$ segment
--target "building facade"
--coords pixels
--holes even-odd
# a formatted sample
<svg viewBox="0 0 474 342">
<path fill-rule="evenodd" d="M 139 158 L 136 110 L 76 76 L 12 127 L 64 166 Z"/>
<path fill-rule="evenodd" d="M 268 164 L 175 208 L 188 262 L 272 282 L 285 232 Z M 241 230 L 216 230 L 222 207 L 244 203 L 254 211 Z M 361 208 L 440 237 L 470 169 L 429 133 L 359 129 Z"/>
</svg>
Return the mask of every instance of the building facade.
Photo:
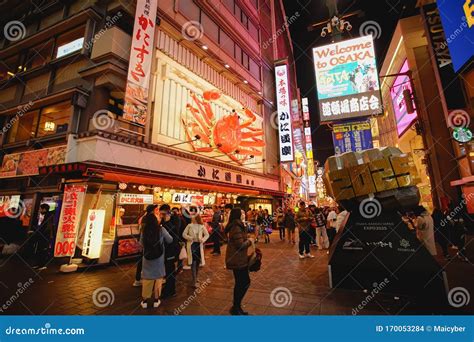
<svg viewBox="0 0 474 342">
<path fill-rule="evenodd" d="M 65 183 L 79 185 L 85 188 L 85 202 L 76 223 L 78 227 L 85 226 L 90 209 L 105 210 L 104 231 L 113 240 L 119 235 L 124 236 L 115 254 L 126 256 L 136 229 L 136 223 L 146 203 L 166 203 L 179 207 L 195 204 L 206 208 L 214 204 L 234 203 L 246 208 L 266 207 L 271 211 L 282 202 L 286 188 L 282 179 L 278 149 L 278 133 L 272 115 L 275 111 L 275 93 L 274 70 L 275 61 L 287 58 L 292 49 L 288 30 L 277 31 L 277 27 L 287 21 L 281 2 L 257 0 L 248 1 L 230 0 L 215 1 L 167 0 L 157 2 L 157 20 L 147 22 L 153 29 L 153 36 L 142 36 L 145 42 L 154 41 L 137 55 L 135 42 L 139 37 L 133 31 L 134 23 L 144 24 L 136 15 L 137 1 L 45 1 L 19 5 L 6 1 L 2 10 L 8 14 L 3 25 L 19 25 L 1 41 L 0 60 L 0 112 L 2 123 L 2 168 L 0 172 L 0 196 L 7 207 L 19 201 L 25 207 L 24 226 L 30 225 L 29 217 L 34 216 L 41 202 L 51 203 L 53 209 L 61 207 Z M 142 124 L 126 119 L 123 109 L 129 104 L 125 95 L 131 53 L 136 57 L 150 56 L 149 82 L 145 102 L 139 103 L 147 120 Z M 289 62 L 289 75 L 293 99 L 297 89 L 294 65 Z M 85 231 L 79 228 L 77 244 L 83 244 Z M 146 0 L 143 5 L 148 14 L 152 3 Z M 61 218 L 58 209 L 56 213 L 58 225 Z"/>
</svg>

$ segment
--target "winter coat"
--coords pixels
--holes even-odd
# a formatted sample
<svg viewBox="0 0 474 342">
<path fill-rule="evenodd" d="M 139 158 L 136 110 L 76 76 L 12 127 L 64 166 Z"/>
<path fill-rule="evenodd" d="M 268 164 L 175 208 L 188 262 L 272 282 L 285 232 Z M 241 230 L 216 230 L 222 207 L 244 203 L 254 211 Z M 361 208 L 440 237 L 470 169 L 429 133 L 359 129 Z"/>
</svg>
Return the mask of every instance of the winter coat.
<svg viewBox="0 0 474 342">
<path fill-rule="evenodd" d="M 142 271 L 142 278 L 144 279 L 153 280 L 162 278 L 166 275 L 165 268 L 165 248 L 163 248 L 163 254 L 159 257 L 157 259 L 149 260 L 144 257 L 142 259 L 143 264 Z M 161 229 L 160 242 L 162 244 L 168 244 L 172 243 L 173 239 L 164 227 L 160 226 L 159 229 Z M 143 233 L 140 240 L 143 247 Z"/>
<path fill-rule="evenodd" d="M 183 233 L 183 237 L 186 241 L 186 249 L 188 257 L 188 265 L 192 265 L 192 253 L 191 246 L 193 242 L 200 242 L 201 239 L 203 241 L 200 243 L 201 265 L 205 265 L 204 248 L 204 242 L 209 238 L 209 234 L 207 230 L 204 225 L 189 223 Z"/>
<path fill-rule="evenodd" d="M 229 224 L 226 228 L 226 232 L 228 232 L 228 245 L 226 251 L 226 269 L 243 269 L 248 267 L 248 249 L 251 245 L 251 241 L 247 239 L 247 234 L 246 229 L 241 220 L 234 220 L 234 221 L 229 223 Z"/>
</svg>

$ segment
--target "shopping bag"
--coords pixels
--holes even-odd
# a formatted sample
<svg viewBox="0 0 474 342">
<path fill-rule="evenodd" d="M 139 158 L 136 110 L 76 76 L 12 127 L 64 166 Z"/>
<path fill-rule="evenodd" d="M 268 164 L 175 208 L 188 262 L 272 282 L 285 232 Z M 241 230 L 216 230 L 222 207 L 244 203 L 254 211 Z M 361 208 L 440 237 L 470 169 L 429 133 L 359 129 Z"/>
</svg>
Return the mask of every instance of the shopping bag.
<svg viewBox="0 0 474 342">
<path fill-rule="evenodd" d="M 179 260 L 184 260 L 188 258 L 187 254 L 187 250 L 186 250 L 185 246 L 182 246 L 181 250 L 179 254 Z"/>
</svg>

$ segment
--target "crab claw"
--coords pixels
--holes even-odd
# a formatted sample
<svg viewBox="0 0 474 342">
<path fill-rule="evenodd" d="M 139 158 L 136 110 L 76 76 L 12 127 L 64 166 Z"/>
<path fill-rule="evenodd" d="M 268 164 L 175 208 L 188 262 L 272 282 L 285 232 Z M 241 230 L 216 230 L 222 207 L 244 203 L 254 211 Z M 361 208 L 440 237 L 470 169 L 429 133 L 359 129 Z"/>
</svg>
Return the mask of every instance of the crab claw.
<svg viewBox="0 0 474 342">
<path fill-rule="evenodd" d="M 208 101 L 213 101 L 218 100 L 221 96 L 221 92 L 217 90 L 212 90 L 208 91 L 205 91 L 203 94 L 204 99 Z"/>
</svg>

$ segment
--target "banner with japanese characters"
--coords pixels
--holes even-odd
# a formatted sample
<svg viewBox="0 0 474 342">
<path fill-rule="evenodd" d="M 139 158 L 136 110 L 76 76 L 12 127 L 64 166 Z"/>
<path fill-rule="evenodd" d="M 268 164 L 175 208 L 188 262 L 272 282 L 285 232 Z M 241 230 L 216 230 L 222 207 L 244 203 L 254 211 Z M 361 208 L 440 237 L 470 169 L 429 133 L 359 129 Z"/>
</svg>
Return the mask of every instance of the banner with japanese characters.
<svg viewBox="0 0 474 342">
<path fill-rule="evenodd" d="M 148 92 L 154 46 L 154 42 L 155 26 L 157 10 L 157 1 L 147 0 L 137 0 L 136 12 L 133 32 L 127 81 L 125 96 L 125 100 L 123 118 L 128 121 L 141 125 L 145 125 L 146 121 L 148 101 Z"/>
<path fill-rule="evenodd" d="M 336 155 L 346 152 L 359 152 L 368 149 L 373 148 L 373 143 L 372 138 L 370 121 L 365 121 L 352 122 L 345 124 L 338 124 L 333 126 L 333 140 L 335 152 Z"/>
<path fill-rule="evenodd" d="M 319 47 L 313 48 L 313 55 L 320 114 L 321 123 L 353 118 L 377 115 L 382 113 L 382 103 L 372 35 L 339 42 Z"/>
<path fill-rule="evenodd" d="M 294 151 L 291 120 L 290 111 L 290 98 L 288 82 L 288 69 L 286 64 L 275 67 L 277 111 L 279 136 L 280 158 L 280 162 L 290 162 L 294 160 Z"/>
<path fill-rule="evenodd" d="M 64 188 L 64 193 L 55 244 L 54 253 L 54 257 L 65 257 L 74 255 L 76 244 L 76 238 L 83 207 L 87 186 L 83 185 L 66 184 Z"/>
</svg>

